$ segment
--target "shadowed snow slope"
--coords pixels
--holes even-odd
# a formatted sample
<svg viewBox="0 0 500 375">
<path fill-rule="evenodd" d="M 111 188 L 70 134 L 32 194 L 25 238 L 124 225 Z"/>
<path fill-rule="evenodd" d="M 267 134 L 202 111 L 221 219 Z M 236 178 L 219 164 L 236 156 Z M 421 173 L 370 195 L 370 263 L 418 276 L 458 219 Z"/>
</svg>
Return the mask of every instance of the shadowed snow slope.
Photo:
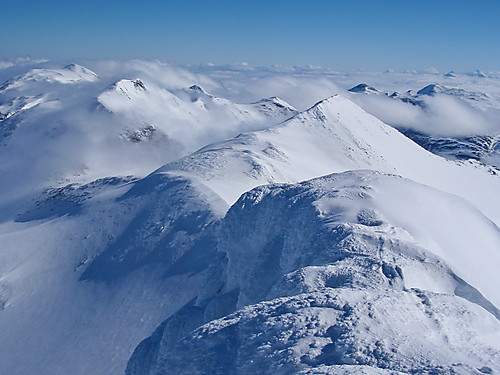
<svg viewBox="0 0 500 375">
<path fill-rule="evenodd" d="M 122 374 L 134 347 L 161 322 L 197 295 L 204 271 L 215 254 L 213 226 L 228 207 L 219 197 L 197 189 L 196 185 L 185 179 L 162 176 L 163 185 L 156 184 L 151 190 L 139 182 L 132 187 L 128 179 L 112 178 L 99 180 L 83 186 L 69 186 L 47 191 L 13 221 L 0 224 L 1 251 L 0 256 L 0 374 Z"/>
<path fill-rule="evenodd" d="M 407 373 L 467 373 L 499 371 L 500 341 L 500 312 L 491 301 L 500 301 L 496 286 L 500 281 L 488 264 L 499 264 L 500 232 L 489 220 L 463 200 L 396 176 L 366 171 L 358 171 L 332 175 L 293 185 L 270 185 L 257 188 L 243 195 L 231 208 L 221 223 L 218 245 L 220 254 L 213 263 L 199 296 L 161 325 L 151 337 L 139 345 L 128 364 L 127 374 L 163 374 L 172 373 L 195 374 L 261 373 L 276 374 L 305 373 L 382 373 L 389 370 Z M 435 240 L 440 250 L 428 248 L 422 238 Z M 461 238 L 462 244 L 447 242 L 448 238 Z M 464 227 L 455 217 L 464 217 Z"/>
</svg>

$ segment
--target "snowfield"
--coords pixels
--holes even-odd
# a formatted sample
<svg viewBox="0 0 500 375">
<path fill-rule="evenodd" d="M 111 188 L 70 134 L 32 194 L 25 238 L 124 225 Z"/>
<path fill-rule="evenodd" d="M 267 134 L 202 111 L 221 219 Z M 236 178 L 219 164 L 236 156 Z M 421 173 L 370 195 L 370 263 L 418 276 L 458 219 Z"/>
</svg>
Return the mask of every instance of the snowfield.
<svg viewBox="0 0 500 375">
<path fill-rule="evenodd" d="M 185 69 L 157 62 L 132 61 L 127 63 L 95 62 L 87 68 L 73 63 L 62 68 L 43 62 L 0 69 L 1 77 L 7 76 L 0 93 L 0 374 L 256 374 L 403 373 L 488 374 L 500 372 L 500 215 L 498 153 L 499 126 L 492 120 L 500 110 L 500 85 L 495 74 L 385 74 L 284 71 L 207 67 Z M 452 118 L 455 112 L 469 120 L 466 128 Z"/>
</svg>

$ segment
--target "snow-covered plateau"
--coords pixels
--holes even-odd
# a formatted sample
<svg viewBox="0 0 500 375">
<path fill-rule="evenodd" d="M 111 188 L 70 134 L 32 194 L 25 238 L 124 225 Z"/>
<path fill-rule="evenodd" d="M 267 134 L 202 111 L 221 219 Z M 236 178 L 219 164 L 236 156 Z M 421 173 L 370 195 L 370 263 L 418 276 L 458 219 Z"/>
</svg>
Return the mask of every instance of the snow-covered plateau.
<svg viewBox="0 0 500 375">
<path fill-rule="evenodd" d="M 179 67 L 155 61 L 104 61 L 64 64 L 36 61 L 0 68 L 0 195 L 0 374 L 10 374 L 411 374 L 500 374 L 500 125 L 500 74 L 493 72 L 348 73 L 300 68 L 219 66 Z"/>
</svg>

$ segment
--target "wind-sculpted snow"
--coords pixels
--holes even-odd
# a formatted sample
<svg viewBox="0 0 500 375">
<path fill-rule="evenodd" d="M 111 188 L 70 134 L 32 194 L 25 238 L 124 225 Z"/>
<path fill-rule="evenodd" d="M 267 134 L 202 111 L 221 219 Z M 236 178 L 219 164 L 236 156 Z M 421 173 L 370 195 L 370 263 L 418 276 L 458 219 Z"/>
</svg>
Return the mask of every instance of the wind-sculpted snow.
<svg viewBox="0 0 500 375">
<path fill-rule="evenodd" d="M 129 363 L 127 374 L 327 373 L 400 371 L 404 373 L 462 373 L 499 371 L 498 360 L 500 353 L 500 312 L 492 301 L 500 301 L 496 288 L 499 281 L 492 271 L 484 268 L 499 261 L 500 231 L 464 201 L 396 176 L 362 171 L 333 175 L 294 185 L 272 185 L 257 188 L 243 195 L 231 208 L 221 224 L 218 248 L 221 254 L 214 262 L 205 284 L 196 301 L 192 301 L 158 328 L 154 335 L 139 345 Z M 461 210 L 470 229 L 453 224 L 455 210 Z M 461 247 L 441 239 L 459 236 L 464 242 Z M 478 263 L 479 271 L 467 267 L 473 262 Z M 438 247 L 427 246 L 430 240 L 435 241 Z"/>
<path fill-rule="evenodd" d="M 495 361 L 499 353 L 498 348 L 487 341 L 498 338 L 498 327 L 491 333 L 491 327 L 499 324 L 482 310 L 464 300 L 428 292 L 372 291 L 339 288 L 274 300 L 250 306 L 224 318 L 210 322 L 183 338 L 169 351 L 161 353 L 158 365 L 151 373 L 160 374 L 360 374 L 429 373 L 452 374 L 493 373 L 497 368 Z"/>
</svg>

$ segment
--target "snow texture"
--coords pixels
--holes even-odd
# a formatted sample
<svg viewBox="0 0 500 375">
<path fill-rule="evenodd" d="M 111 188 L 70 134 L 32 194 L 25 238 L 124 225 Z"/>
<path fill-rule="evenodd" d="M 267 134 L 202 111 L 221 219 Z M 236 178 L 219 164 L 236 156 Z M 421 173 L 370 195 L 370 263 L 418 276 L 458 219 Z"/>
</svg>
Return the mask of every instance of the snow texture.
<svg viewBox="0 0 500 375">
<path fill-rule="evenodd" d="M 436 199 L 450 203 L 467 211 L 471 210 L 468 204 L 454 197 L 398 177 L 374 172 L 360 171 L 332 175 L 299 184 L 264 186 L 246 193 L 233 205 L 221 224 L 219 244 L 220 258 L 213 265 L 200 295 L 159 327 L 155 333 L 137 348 L 127 368 L 127 374 L 200 373 L 343 373 L 397 371 L 404 373 L 473 373 L 479 369 L 499 370 L 500 311 L 466 280 L 474 280 L 474 274 L 458 276 L 454 270 L 470 249 L 459 250 L 452 244 L 442 244 L 441 253 L 451 252 L 452 256 L 441 257 L 423 246 L 417 238 L 438 229 L 445 235 L 457 236 L 461 229 L 447 225 L 448 209 L 432 206 Z M 424 224 L 430 216 L 397 208 L 408 204 L 408 193 L 415 200 L 409 205 L 433 207 L 433 213 L 442 223 L 439 228 Z M 487 257 L 498 252 L 500 241 L 499 228 L 492 228 L 491 237 L 496 242 L 481 248 Z M 470 224 L 480 226 L 485 218 L 473 209 L 469 214 Z M 462 238 L 474 237 L 476 233 L 462 233 Z M 486 277 L 485 282 L 495 285 L 498 281 Z M 417 236 L 415 224 L 422 225 Z"/>
</svg>

